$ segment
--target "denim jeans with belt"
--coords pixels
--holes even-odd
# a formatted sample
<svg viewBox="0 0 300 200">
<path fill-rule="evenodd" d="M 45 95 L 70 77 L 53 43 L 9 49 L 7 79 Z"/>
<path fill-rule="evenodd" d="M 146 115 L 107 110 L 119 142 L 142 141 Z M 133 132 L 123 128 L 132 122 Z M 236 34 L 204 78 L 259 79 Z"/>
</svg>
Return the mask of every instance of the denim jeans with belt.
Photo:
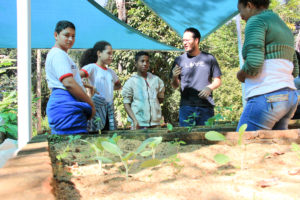
<svg viewBox="0 0 300 200">
<path fill-rule="evenodd" d="M 183 127 L 186 127 L 194 125 L 204 125 L 206 120 L 207 121 L 210 118 L 214 116 L 214 108 L 212 107 L 202 107 L 184 106 L 180 106 L 179 113 L 179 125 Z"/>
<path fill-rule="evenodd" d="M 279 90 L 265 94 L 253 97 L 248 100 L 245 107 L 240 119 L 237 129 L 237 132 L 242 124 L 247 124 L 247 131 L 253 131 L 262 129 L 273 130 L 283 130 L 288 129 L 288 125 L 289 121 L 293 116 L 296 110 L 298 103 L 298 95 L 297 91 L 287 88 Z"/>
</svg>

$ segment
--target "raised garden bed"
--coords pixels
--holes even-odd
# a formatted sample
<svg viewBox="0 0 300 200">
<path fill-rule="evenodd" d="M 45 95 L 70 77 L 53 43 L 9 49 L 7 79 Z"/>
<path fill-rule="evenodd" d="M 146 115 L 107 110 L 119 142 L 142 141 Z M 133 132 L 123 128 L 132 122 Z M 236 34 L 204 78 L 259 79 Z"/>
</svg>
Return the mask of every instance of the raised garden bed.
<svg viewBox="0 0 300 200">
<path fill-rule="evenodd" d="M 208 130 L 202 131 L 196 127 L 190 134 L 185 129 L 179 128 L 169 132 L 165 129 L 134 131 L 116 131 L 118 135 L 122 135 L 122 139 L 118 143 L 124 154 L 135 149 L 145 140 L 150 137 L 162 137 L 163 142 L 158 145 L 155 156 L 161 162 L 157 166 L 145 168 L 140 167 L 144 161 L 151 159 L 151 156 L 144 157 L 139 155 L 128 162 L 133 164 L 126 179 L 124 167 L 117 157 L 107 152 L 103 155 L 111 159 L 113 163 L 103 164 L 101 170 L 90 145 L 80 139 L 90 142 L 97 139 L 98 135 L 91 135 L 69 142 L 68 138 L 56 138 L 54 143 L 49 143 L 49 150 L 53 169 L 51 181 L 44 177 L 42 182 L 49 181 L 50 190 L 39 189 L 31 190 L 31 194 L 43 191 L 47 191 L 50 199 L 140 199 L 231 199 L 300 199 L 299 189 L 300 179 L 300 162 L 299 153 L 292 150 L 292 142 L 300 144 L 300 135 L 298 129 L 283 131 L 267 131 L 245 132 L 243 145 L 237 145 L 238 137 L 237 132 L 227 131 L 221 132 L 226 136 L 227 140 L 217 144 L 206 140 L 204 136 Z M 215 154 L 225 154 L 231 159 L 227 164 L 218 164 L 214 159 Z M 0 187 L 10 182 L 9 176 L 0 169 L 0 180 L 5 177 L 7 181 L 0 181 Z M 65 157 L 58 159 L 57 155 L 62 155 L 67 146 L 69 146 Z M 101 137 L 111 137 L 113 132 L 102 133 Z M 34 177 L 34 173 L 30 174 L 36 183 L 40 177 Z M 46 139 L 42 136 L 40 141 L 34 140 L 39 144 Z M 184 141 L 188 144 L 179 146 L 179 141 Z M 32 162 L 37 156 L 28 155 Z M 44 168 L 37 161 L 37 167 Z M 40 199 L 31 196 L 27 199 Z M 169 143 L 176 139 L 177 143 Z M 12 160 L 16 163 L 20 158 Z M 23 159 L 21 165 L 26 165 Z M 8 199 L 17 199 L 4 196 Z M 6 194 L 2 191 L 0 195 Z"/>
<path fill-rule="evenodd" d="M 167 132 L 166 130 L 118 131 L 118 135 L 122 135 L 122 139 L 118 143 L 124 155 L 131 151 L 135 151 L 146 138 L 159 136 L 163 138 L 163 142 L 158 145 L 155 156 L 160 162 L 157 166 L 145 168 L 141 167 L 146 160 L 151 160 L 151 156 L 146 157 L 138 156 L 129 162 L 132 166 L 129 171 L 128 179 L 125 174 L 125 169 L 119 158 L 106 151 L 103 156 L 111 159 L 113 163 L 103 164 L 101 169 L 95 158 L 96 156 L 91 148 L 91 146 L 79 139 L 72 142 L 63 141 L 50 144 L 50 153 L 53 166 L 57 199 L 64 199 L 173 199 L 239 199 L 300 199 L 299 189 L 300 179 L 300 157 L 292 149 L 291 142 L 299 142 L 299 130 L 279 131 L 268 131 L 246 132 L 244 136 L 245 145 L 237 145 L 238 136 L 236 132 L 226 132 L 227 140 L 219 144 L 206 144 L 211 143 L 204 139 L 205 132 L 196 132 L 188 133 L 179 128 L 174 132 Z M 214 159 L 215 154 L 226 154 L 231 160 L 225 164 L 218 164 Z M 66 146 L 70 147 L 66 156 L 59 161 L 56 155 L 61 155 Z M 90 136 L 83 139 L 95 144 L 96 136 Z M 189 144 L 179 146 L 178 141 L 184 141 Z M 113 134 L 103 135 L 101 137 L 111 137 Z M 176 139 L 177 143 L 170 143 Z"/>
</svg>

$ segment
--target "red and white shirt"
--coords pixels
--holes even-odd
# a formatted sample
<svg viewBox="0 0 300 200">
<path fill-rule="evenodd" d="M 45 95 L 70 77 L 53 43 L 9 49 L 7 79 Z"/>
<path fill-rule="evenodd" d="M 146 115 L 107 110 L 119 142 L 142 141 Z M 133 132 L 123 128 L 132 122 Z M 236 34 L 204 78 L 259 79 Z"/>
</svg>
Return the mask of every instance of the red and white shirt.
<svg viewBox="0 0 300 200">
<path fill-rule="evenodd" d="M 49 52 L 47 55 L 46 62 L 46 77 L 49 89 L 56 88 L 66 89 L 63 84 L 62 81 L 64 78 L 72 76 L 77 83 L 85 90 L 83 86 L 79 72 L 79 70 L 76 65 L 66 52 L 59 48 L 55 47 L 53 47 Z"/>
<path fill-rule="evenodd" d="M 106 102 L 111 103 L 113 102 L 113 94 L 114 86 L 119 80 L 118 76 L 116 74 L 112 69 L 105 67 L 100 66 L 95 63 L 91 63 L 91 64 L 86 65 L 81 69 L 86 75 L 90 83 L 96 90 L 99 94 L 94 94 L 106 100 Z"/>
</svg>

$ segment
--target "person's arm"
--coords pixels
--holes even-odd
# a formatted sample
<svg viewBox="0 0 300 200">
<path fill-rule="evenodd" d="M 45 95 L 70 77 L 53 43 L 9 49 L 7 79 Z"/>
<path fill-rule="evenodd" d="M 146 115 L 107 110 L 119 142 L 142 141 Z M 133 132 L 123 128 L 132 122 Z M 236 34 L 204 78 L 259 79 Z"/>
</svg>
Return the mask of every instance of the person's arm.
<svg viewBox="0 0 300 200">
<path fill-rule="evenodd" d="M 123 87 L 122 86 L 119 80 L 117 80 L 114 85 L 114 90 L 119 90 Z"/>
<path fill-rule="evenodd" d="M 248 21 L 246 25 L 245 32 L 245 39 L 243 49 L 244 65 L 242 66 L 242 70 L 247 75 L 244 77 L 253 77 L 258 75 L 261 71 L 265 58 L 265 45 L 266 30 L 266 26 L 265 22 L 261 19 L 255 16 L 252 16 Z M 242 71 L 241 74 L 239 75 L 242 81 L 243 75 Z"/>
<path fill-rule="evenodd" d="M 63 79 L 62 82 L 65 87 L 77 100 L 88 103 L 92 108 L 92 114 L 90 118 L 92 118 L 95 114 L 95 107 L 90 97 L 86 94 L 78 83 L 74 80 L 72 76 L 70 76 Z"/>
<path fill-rule="evenodd" d="M 175 89 L 179 87 L 180 85 L 179 75 L 181 74 L 181 69 L 176 63 L 176 66 L 174 67 L 172 71 L 171 86 Z"/>
<path fill-rule="evenodd" d="M 206 87 L 208 87 L 212 90 L 214 90 L 220 87 L 222 83 L 221 78 L 222 77 L 217 77 L 213 78 L 213 80 L 211 84 Z"/>
<path fill-rule="evenodd" d="M 298 77 L 299 73 L 299 70 L 300 60 L 298 60 L 298 54 L 297 56 L 298 52 L 296 50 L 293 56 L 293 64 L 294 66 L 293 71 L 292 75 L 293 73 L 294 78 Z"/>
<path fill-rule="evenodd" d="M 221 86 L 222 82 L 221 81 L 221 77 L 217 77 L 213 78 L 213 79 L 212 83 L 208 85 L 201 90 L 200 91 L 198 95 L 201 98 L 206 98 L 211 95 L 212 91 L 216 89 Z"/>
<path fill-rule="evenodd" d="M 82 78 L 88 77 L 87 76 L 87 75 L 85 71 L 81 70 L 79 70 L 80 76 Z"/>
<path fill-rule="evenodd" d="M 131 104 L 127 103 L 124 103 L 124 107 L 126 112 L 131 119 L 132 119 L 133 123 L 133 130 L 135 130 L 139 129 L 139 125 L 138 121 L 135 116 L 131 108 Z"/>
<path fill-rule="evenodd" d="M 164 82 L 158 77 L 159 90 L 157 96 L 158 100 L 160 104 L 163 103 L 164 98 L 164 94 L 165 90 Z"/>
</svg>

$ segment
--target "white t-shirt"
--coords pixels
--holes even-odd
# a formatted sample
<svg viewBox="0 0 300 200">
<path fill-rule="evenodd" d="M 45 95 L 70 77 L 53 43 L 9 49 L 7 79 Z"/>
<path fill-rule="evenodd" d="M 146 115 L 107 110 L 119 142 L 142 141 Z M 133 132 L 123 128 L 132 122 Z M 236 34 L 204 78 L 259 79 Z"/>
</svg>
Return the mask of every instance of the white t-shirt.
<svg viewBox="0 0 300 200">
<path fill-rule="evenodd" d="M 260 73 L 256 76 L 252 78 L 246 78 L 245 81 L 245 99 L 247 100 L 251 97 L 268 93 L 284 88 L 287 88 L 296 89 L 294 82 L 294 78 L 292 74 L 293 70 L 293 64 L 291 61 L 284 59 L 266 59 L 264 62 L 261 73 Z"/>
<path fill-rule="evenodd" d="M 62 82 L 61 82 L 64 78 L 72 76 L 77 83 L 84 89 L 79 72 L 79 70 L 76 65 L 66 52 L 59 48 L 55 47 L 53 47 L 49 52 L 47 55 L 46 62 L 46 77 L 48 84 L 49 89 L 56 88 L 66 89 Z"/>
<path fill-rule="evenodd" d="M 113 102 L 113 92 L 115 83 L 119 81 L 118 77 L 115 72 L 111 69 L 109 68 L 105 68 L 94 63 L 92 63 L 85 66 L 81 69 L 86 75 L 91 85 L 96 88 L 96 91 L 100 94 L 95 94 L 102 98 L 103 98 L 109 103 Z"/>
</svg>

